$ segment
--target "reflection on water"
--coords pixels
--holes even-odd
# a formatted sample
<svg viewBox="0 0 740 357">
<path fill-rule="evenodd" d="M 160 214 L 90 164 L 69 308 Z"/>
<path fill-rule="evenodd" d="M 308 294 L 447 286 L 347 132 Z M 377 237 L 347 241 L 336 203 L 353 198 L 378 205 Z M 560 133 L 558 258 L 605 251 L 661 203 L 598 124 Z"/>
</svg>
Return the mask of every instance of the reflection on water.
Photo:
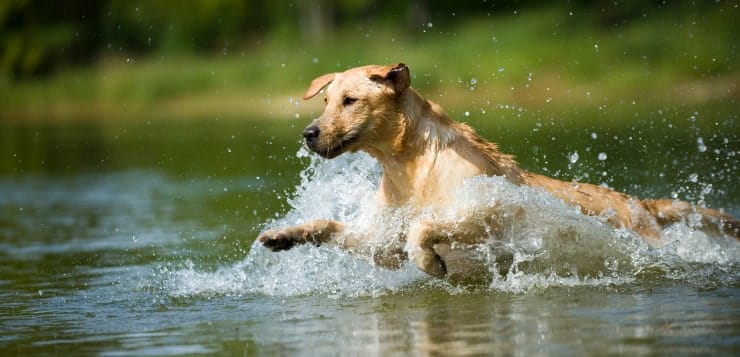
<svg viewBox="0 0 740 357">
<path fill-rule="evenodd" d="M 602 276 L 574 276 L 560 284 L 529 284 L 527 289 L 507 288 L 506 284 L 528 284 L 526 279 L 551 279 L 536 266 L 489 286 L 452 286 L 429 278 L 409 266 L 396 273 L 378 269 L 364 260 L 326 248 L 301 247 L 278 255 L 253 247 L 253 238 L 263 227 L 320 215 L 352 215 L 373 193 L 377 172 L 370 159 L 351 155 L 330 163 L 296 156 L 302 122 L 225 122 L 196 120 L 189 122 L 111 124 L 0 124 L 0 351 L 4 355 L 50 354 L 165 355 L 222 353 L 243 354 L 448 354 L 498 353 L 524 355 L 695 353 L 730 354 L 740 346 L 735 332 L 740 314 L 737 246 L 679 245 L 674 249 L 620 257 L 628 262 L 598 260 Z M 474 124 L 484 136 L 498 141 L 504 151 L 515 153 L 525 168 L 559 177 L 606 184 L 642 196 L 676 196 L 739 212 L 740 195 L 733 179 L 737 174 L 738 132 L 733 108 L 715 108 L 689 122 L 690 113 L 677 111 L 624 124 L 608 116 L 592 126 L 532 112 L 530 119 L 508 118 L 506 113 L 494 113 L 490 122 Z M 472 182 L 470 186 L 489 185 L 517 196 L 499 181 Z M 557 258 L 576 259 L 579 254 L 566 246 Z M 311 205 L 321 197 L 345 196 Z M 309 163 L 314 171 L 310 175 L 299 170 Z"/>
</svg>

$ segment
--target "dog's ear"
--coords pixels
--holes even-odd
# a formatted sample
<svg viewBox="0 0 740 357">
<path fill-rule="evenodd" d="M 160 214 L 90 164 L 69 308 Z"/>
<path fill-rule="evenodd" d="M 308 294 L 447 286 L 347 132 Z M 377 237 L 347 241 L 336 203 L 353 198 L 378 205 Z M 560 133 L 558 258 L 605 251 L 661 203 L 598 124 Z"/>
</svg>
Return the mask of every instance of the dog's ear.
<svg viewBox="0 0 740 357">
<path fill-rule="evenodd" d="M 336 73 L 329 73 L 316 78 L 312 81 L 306 93 L 304 95 L 302 99 L 307 100 L 313 97 L 317 94 L 327 85 L 335 79 Z"/>
<path fill-rule="evenodd" d="M 370 79 L 375 80 L 390 81 L 395 92 L 395 93 L 399 94 L 410 86 L 410 73 L 408 67 L 402 63 L 383 67 L 374 73 L 371 74 Z"/>
</svg>

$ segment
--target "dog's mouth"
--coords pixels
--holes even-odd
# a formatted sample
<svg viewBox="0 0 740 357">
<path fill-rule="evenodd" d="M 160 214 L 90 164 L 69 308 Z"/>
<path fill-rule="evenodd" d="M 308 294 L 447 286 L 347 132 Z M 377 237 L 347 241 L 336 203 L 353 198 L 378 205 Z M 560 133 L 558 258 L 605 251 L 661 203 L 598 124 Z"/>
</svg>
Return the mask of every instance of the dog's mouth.
<svg viewBox="0 0 740 357">
<path fill-rule="evenodd" d="M 326 148 L 320 146 L 316 141 L 306 140 L 306 144 L 310 150 L 314 151 L 321 156 L 328 159 L 332 159 L 338 156 L 348 150 L 350 146 L 357 142 L 359 136 L 356 134 L 347 137 Z"/>
</svg>

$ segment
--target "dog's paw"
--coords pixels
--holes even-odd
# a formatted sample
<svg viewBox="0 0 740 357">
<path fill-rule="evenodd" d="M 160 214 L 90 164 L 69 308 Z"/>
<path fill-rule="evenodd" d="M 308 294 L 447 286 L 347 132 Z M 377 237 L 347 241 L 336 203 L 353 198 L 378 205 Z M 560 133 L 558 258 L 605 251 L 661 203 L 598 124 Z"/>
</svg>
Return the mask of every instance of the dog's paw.
<svg viewBox="0 0 740 357">
<path fill-rule="evenodd" d="M 415 255 L 413 258 L 414 263 L 419 269 L 427 274 L 432 276 L 436 278 L 444 278 L 447 274 L 447 268 L 445 263 L 443 259 L 438 255 L 433 252 L 425 252 Z"/>
<path fill-rule="evenodd" d="M 435 254 L 431 262 L 427 264 L 425 268 L 427 269 L 424 271 L 428 274 L 433 276 L 437 278 L 444 278 L 447 274 L 447 269 L 446 265 L 444 261 L 440 256 Z"/>
<path fill-rule="evenodd" d="M 264 232 L 257 238 L 263 245 L 265 247 L 273 251 L 278 251 L 287 250 L 300 243 L 300 241 L 290 230 L 284 229 L 273 229 Z"/>
</svg>

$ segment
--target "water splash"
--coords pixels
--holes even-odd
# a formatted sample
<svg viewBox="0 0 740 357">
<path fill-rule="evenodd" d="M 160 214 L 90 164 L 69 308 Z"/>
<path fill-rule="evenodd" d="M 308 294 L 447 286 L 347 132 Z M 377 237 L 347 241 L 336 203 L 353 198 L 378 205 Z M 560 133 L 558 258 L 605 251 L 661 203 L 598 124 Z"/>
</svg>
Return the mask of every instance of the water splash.
<svg viewBox="0 0 740 357">
<path fill-rule="evenodd" d="M 418 281 L 424 274 L 408 267 L 399 271 L 390 271 L 376 267 L 365 260 L 356 258 L 329 248 L 306 246 L 302 246 L 277 254 L 255 246 L 246 259 L 231 266 L 222 267 L 215 271 L 202 271 L 189 262 L 184 266 L 176 269 L 163 267 L 157 275 L 163 284 L 162 290 L 168 296 L 175 298 L 203 296 L 207 297 L 225 295 L 235 296 L 254 295 L 279 296 L 294 296 L 317 295 L 333 298 L 353 296 L 374 296 L 396 292 Z"/>
<path fill-rule="evenodd" d="M 447 212 L 437 213 L 440 219 L 454 219 L 457 211 L 481 212 L 494 205 L 500 209 L 502 219 L 510 219 L 507 232 L 498 233 L 496 238 L 471 250 L 483 263 L 489 274 L 484 285 L 488 290 L 519 293 L 554 287 L 585 287 L 622 285 L 636 282 L 683 281 L 700 286 L 710 285 L 733 286 L 740 284 L 740 245 L 732 238 L 710 237 L 682 223 L 669 227 L 662 236 L 662 248 L 651 247 L 630 230 L 612 228 L 607 222 L 608 216 L 588 217 L 542 190 L 513 185 L 502 177 L 481 177 L 469 178 L 459 189 Z M 452 293 L 460 290 L 455 284 L 430 278 L 409 263 L 395 272 L 375 266 L 369 259 L 328 247 L 300 246 L 285 252 L 272 253 L 255 242 L 245 260 L 210 272 L 188 265 L 176 269 L 163 268 L 161 274 L 167 294 L 174 297 L 229 294 L 240 295 L 298 296 L 312 294 L 332 297 L 381 295 L 429 285 L 446 287 Z M 284 216 L 266 223 L 265 228 L 298 224 L 314 219 L 335 219 L 349 224 L 356 230 L 381 232 L 371 239 L 381 242 L 406 227 L 413 217 L 403 210 L 386 211 L 376 204 L 375 197 L 381 173 L 376 161 L 365 154 L 345 154 L 333 160 L 322 160 L 302 149 L 297 156 L 310 159 L 310 164 L 301 174 L 301 182 L 287 201 L 292 209 Z"/>
</svg>

